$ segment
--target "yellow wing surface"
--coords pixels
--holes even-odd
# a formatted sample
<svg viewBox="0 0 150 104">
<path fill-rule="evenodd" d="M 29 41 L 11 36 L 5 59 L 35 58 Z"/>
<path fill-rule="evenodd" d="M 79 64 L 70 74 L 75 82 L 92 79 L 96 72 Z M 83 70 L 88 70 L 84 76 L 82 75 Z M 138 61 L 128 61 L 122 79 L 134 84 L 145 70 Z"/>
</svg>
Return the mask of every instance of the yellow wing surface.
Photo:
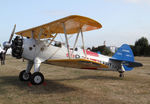
<svg viewBox="0 0 150 104">
<path fill-rule="evenodd" d="M 66 67 L 79 68 L 91 69 L 104 68 L 108 68 L 108 66 L 100 63 L 98 62 L 93 61 L 85 59 L 67 59 L 53 60 L 49 59 L 51 60 L 48 60 L 44 63 L 55 65 Z"/>
<path fill-rule="evenodd" d="M 25 30 L 17 32 L 15 33 L 18 35 L 20 35 L 26 37 L 31 37 L 31 32 L 33 32 L 35 40 L 36 39 L 39 37 L 39 34 L 42 29 L 42 33 L 40 37 L 41 38 L 50 38 L 54 36 L 51 34 L 59 33 L 64 33 L 63 23 L 65 25 L 66 33 L 67 34 L 71 34 L 78 33 L 81 28 L 83 32 L 88 31 L 89 31 L 101 28 L 102 26 L 101 24 L 94 20 L 87 17 L 76 15 L 70 15 L 72 16 L 68 16 L 64 18 L 58 20 L 45 24 L 32 28 Z"/>
</svg>

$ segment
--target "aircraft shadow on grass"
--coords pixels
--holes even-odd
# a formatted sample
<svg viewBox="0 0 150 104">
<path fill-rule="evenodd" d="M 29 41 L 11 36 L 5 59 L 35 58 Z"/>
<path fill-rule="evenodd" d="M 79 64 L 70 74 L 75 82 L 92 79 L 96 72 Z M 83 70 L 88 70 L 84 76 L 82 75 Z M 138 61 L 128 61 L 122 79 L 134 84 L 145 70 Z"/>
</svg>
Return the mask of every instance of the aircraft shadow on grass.
<svg viewBox="0 0 150 104">
<path fill-rule="evenodd" d="M 7 93 L 8 93 L 7 88 L 8 86 L 8 91 L 11 87 L 12 85 L 14 89 L 14 86 L 16 86 L 16 89 L 23 91 L 28 91 L 30 93 L 36 94 L 40 94 L 44 93 L 42 94 L 55 93 L 64 93 L 78 90 L 77 88 L 70 86 L 65 85 L 62 83 L 50 80 L 45 80 L 46 84 L 47 85 L 32 86 L 34 85 L 30 86 L 27 84 L 30 82 L 23 82 L 19 81 L 18 76 L 2 76 L 4 77 L 0 77 L 0 94 Z"/>
<path fill-rule="evenodd" d="M 57 79 L 53 81 L 59 81 L 72 80 L 84 80 L 91 79 L 104 80 L 122 80 L 122 79 L 118 77 L 108 76 L 93 76 L 87 75 L 89 76 L 82 76 L 75 78 L 61 79 Z"/>
<path fill-rule="evenodd" d="M 108 81 L 106 80 L 121 80 L 121 79 L 117 77 L 107 76 L 83 76 L 75 78 L 62 79 L 50 80 L 49 79 L 45 80 L 46 84 L 47 85 L 32 86 L 28 86 L 28 83 L 30 82 L 23 82 L 19 81 L 18 76 L 1 76 L 0 79 L 0 92 L 1 92 L 0 94 L 7 93 L 8 93 L 8 91 L 11 88 L 11 86 L 16 86 L 16 89 L 23 91 L 26 91 L 33 94 L 41 94 L 58 93 L 65 93 L 78 90 L 80 89 L 80 90 L 82 89 L 72 86 L 66 85 L 60 82 L 57 81 L 63 81 L 70 80 L 74 81 L 75 80 L 84 80 L 91 79 L 104 80 Z M 8 90 L 7 91 L 7 88 L 8 86 Z"/>
</svg>

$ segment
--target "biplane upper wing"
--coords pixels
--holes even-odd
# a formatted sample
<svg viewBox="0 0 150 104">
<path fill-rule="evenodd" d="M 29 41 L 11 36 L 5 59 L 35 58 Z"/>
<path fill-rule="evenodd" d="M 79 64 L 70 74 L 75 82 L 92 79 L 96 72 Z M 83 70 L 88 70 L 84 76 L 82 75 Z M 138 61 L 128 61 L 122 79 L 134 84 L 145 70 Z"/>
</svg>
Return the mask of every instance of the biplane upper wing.
<svg viewBox="0 0 150 104">
<path fill-rule="evenodd" d="M 55 65 L 66 67 L 65 66 L 69 67 L 67 66 L 75 68 L 90 69 L 105 68 L 108 68 L 108 66 L 100 63 L 99 62 L 91 61 L 93 60 L 81 59 L 61 59 L 57 60 L 57 59 L 52 60 L 50 59 L 51 60 L 46 60 L 46 62 L 44 63 Z"/>
<path fill-rule="evenodd" d="M 87 17 L 76 15 L 72 15 L 52 22 L 42 25 L 36 27 L 21 31 L 15 33 L 18 35 L 20 35 L 26 37 L 30 37 L 32 36 L 31 33 L 35 34 L 33 36 L 33 38 L 37 39 L 38 37 L 39 39 L 39 34 L 42 29 L 42 32 L 40 36 L 40 40 L 42 38 L 50 38 L 54 36 L 51 34 L 60 33 L 64 33 L 63 23 L 65 25 L 66 33 L 67 34 L 71 34 L 78 33 L 81 28 L 83 32 L 93 30 L 98 29 L 102 27 L 102 25 L 96 21 Z"/>
</svg>

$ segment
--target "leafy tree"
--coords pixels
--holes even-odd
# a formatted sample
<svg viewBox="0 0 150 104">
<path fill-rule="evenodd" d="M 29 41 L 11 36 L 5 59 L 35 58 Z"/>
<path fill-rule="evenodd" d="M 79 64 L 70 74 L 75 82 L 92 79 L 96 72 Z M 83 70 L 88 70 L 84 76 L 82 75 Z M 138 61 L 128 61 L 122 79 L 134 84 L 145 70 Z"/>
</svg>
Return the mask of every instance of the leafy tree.
<svg viewBox="0 0 150 104">
<path fill-rule="evenodd" d="M 134 50 L 133 51 L 136 56 L 148 56 L 149 53 L 146 51 L 150 51 L 149 48 L 149 44 L 147 38 L 143 37 L 141 38 L 135 42 Z"/>
<path fill-rule="evenodd" d="M 135 42 L 135 46 L 148 47 L 149 45 L 148 41 L 146 37 L 141 37 L 140 39 Z"/>
</svg>

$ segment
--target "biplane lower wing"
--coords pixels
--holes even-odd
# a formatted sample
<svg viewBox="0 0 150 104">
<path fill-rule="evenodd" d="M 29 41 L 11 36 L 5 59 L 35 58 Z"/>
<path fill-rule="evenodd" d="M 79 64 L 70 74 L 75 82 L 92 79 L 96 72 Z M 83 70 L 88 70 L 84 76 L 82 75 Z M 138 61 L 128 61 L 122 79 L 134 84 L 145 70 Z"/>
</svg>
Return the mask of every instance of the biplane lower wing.
<svg viewBox="0 0 150 104">
<path fill-rule="evenodd" d="M 109 67 L 105 65 L 97 62 L 85 59 L 60 59 L 58 60 L 54 59 L 52 60 L 48 60 L 44 63 L 55 65 L 66 67 L 66 66 L 69 67 L 75 68 L 88 69 L 94 69 L 103 68 L 107 68 Z"/>
</svg>

